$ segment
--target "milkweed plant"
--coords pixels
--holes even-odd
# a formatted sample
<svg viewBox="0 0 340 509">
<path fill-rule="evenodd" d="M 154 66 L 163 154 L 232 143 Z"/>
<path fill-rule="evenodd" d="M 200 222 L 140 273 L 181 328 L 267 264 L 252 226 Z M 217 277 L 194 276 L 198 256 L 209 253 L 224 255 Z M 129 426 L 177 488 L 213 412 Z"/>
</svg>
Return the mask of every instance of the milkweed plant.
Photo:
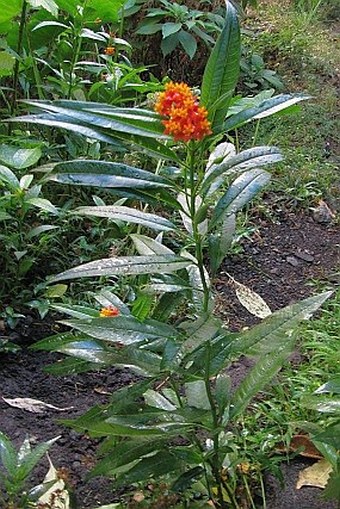
<svg viewBox="0 0 340 509">
<path fill-rule="evenodd" d="M 93 408 L 78 419 L 66 422 L 76 429 L 102 439 L 101 459 L 92 471 L 92 476 L 107 475 L 113 478 L 115 487 L 165 478 L 170 490 L 180 494 L 192 489 L 202 495 L 191 507 L 206 507 L 207 503 L 216 508 L 241 508 L 237 492 L 237 469 L 241 460 L 234 439 L 237 423 L 254 396 L 270 382 L 294 348 L 296 326 L 299 321 L 310 317 L 328 297 L 329 293 L 314 296 L 273 313 L 252 328 L 233 334 L 215 313 L 213 280 L 233 241 L 237 213 L 269 183 L 270 173 L 263 168 L 283 159 L 277 147 L 258 146 L 239 152 L 231 141 L 234 130 L 252 120 L 275 114 L 302 100 L 306 96 L 285 94 L 250 99 L 246 103 L 233 95 L 238 80 L 240 57 L 240 32 L 237 14 L 231 3 L 227 1 L 224 27 L 216 42 L 205 67 L 200 93 L 193 91 L 187 84 L 169 82 L 155 98 L 153 109 L 121 108 L 98 103 L 71 101 L 25 101 L 35 111 L 14 120 L 70 130 L 110 145 L 118 153 L 129 150 L 148 154 L 148 161 L 156 161 L 153 169 L 138 168 L 116 161 L 77 160 L 57 163 L 47 178 L 54 183 L 110 189 L 121 199 L 110 205 L 101 203 L 76 209 L 75 214 L 107 218 L 136 226 L 130 237 L 134 249 L 125 256 L 114 256 L 81 265 L 49 278 L 50 284 L 72 279 L 93 277 L 128 278 L 132 287 L 138 287 L 138 306 L 129 304 L 105 286 L 95 297 L 102 309 L 98 311 L 84 306 L 61 305 L 56 308 L 70 316 L 61 322 L 72 329 L 38 342 L 34 348 L 61 352 L 67 356 L 63 362 L 49 369 L 56 374 L 117 366 L 129 368 L 138 375 L 130 385 L 116 391 L 107 406 Z M 256 356 L 254 366 L 236 389 L 232 391 L 228 368 L 234 360 L 244 354 Z"/>
</svg>

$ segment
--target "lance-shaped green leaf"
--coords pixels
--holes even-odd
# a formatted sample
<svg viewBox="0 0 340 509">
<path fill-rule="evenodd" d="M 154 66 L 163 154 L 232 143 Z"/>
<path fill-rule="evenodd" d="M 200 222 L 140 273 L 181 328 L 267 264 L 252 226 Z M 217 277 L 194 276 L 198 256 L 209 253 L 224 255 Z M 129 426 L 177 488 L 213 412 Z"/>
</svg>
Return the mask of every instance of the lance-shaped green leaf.
<svg viewBox="0 0 340 509">
<path fill-rule="evenodd" d="M 184 467 L 184 462 L 180 460 L 173 454 L 168 451 L 160 451 L 153 455 L 143 458 L 134 466 L 128 471 L 122 474 L 118 475 L 115 481 L 115 486 L 121 486 L 128 485 L 135 482 L 141 482 L 149 480 L 151 478 L 157 479 L 161 476 L 177 471 Z"/>
<path fill-rule="evenodd" d="M 147 116 L 143 116 L 140 114 L 132 114 L 130 109 L 126 110 L 120 108 L 116 113 L 113 108 L 110 110 L 104 106 L 104 112 L 100 108 L 100 104 L 98 103 L 96 110 L 80 106 L 74 107 L 74 102 L 69 103 L 65 101 L 61 103 L 58 101 L 53 102 L 45 101 L 24 101 L 27 105 L 42 109 L 47 112 L 52 113 L 63 118 L 71 117 L 73 123 L 77 122 L 111 131 L 115 131 L 147 137 L 169 138 L 163 134 L 164 128 L 161 122 L 161 118 L 159 115 Z"/>
<path fill-rule="evenodd" d="M 129 464 L 144 457 L 153 452 L 157 451 L 165 443 L 165 439 L 157 439 L 153 438 L 141 438 L 125 440 L 117 444 L 109 454 L 105 458 L 98 462 L 96 466 L 90 471 L 90 477 L 93 477 L 101 475 L 109 475 L 114 474 L 116 469 Z"/>
<path fill-rule="evenodd" d="M 91 307 L 84 306 L 72 304 L 73 305 L 61 304 L 50 306 L 55 310 L 61 313 L 64 313 L 72 317 L 80 319 L 89 319 L 94 318 L 99 316 L 99 311 Z"/>
<path fill-rule="evenodd" d="M 199 347 L 205 342 L 210 340 L 218 334 L 222 326 L 222 322 L 219 318 L 211 316 L 210 314 L 205 314 L 200 317 L 194 321 L 187 322 L 181 323 L 181 328 L 185 331 L 186 335 L 186 339 L 182 345 L 181 350 L 183 354 L 187 354 L 193 351 Z"/>
<path fill-rule="evenodd" d="M 259 357 L 255 365 L 251 370 L 232 396 L 230 404 L 230 417 L 235 418 L 244 412 L 246 408 L 255 395 L 260 391 L 268 384 L 281 368 L 283 364 L 293 350 L 295 343 L 295 335 L 290 334 L 282 334 L 280 343 L 276 342 L 277 348 L 276 350 Z"/>
<path fill-rule="evenodd" d="M 211 272 L 213 277 L 215 276 L 223 260 L 230 248 L 231 248 L 236 227 L 236 215 L 232 214 L 230 215 L 226 213 L 221 220 L 221 226 L 217 230 L 217 232 L 209 236 L 209 243 L 210 265 Z"/>
<path fill-rule="evenodd" d="M 124 316 L 108 318 L 101 317 L 90 320 L 65 320 L 61 322 L 94 338 L 103 340 L 109 342 L 120 343 L 126 345 L 141 342 L 145 342 L 160 338 L 169 338 L 177 335 L 177 330 L 170 326 L 154 320 L 146 320 L 142 323 L 132 316 Z"/>
<path fill-rule="evenodd" d="M 59 436 L 42 443 L 38 445 L 26 455 L 24 457 L 20 463 L 20 465 L 16 472 L 15 477 L 17 481 L 23 481 L 29 475 L 40 460 L 46 453 L 49 449 L 60 437 Z"/>
<path fill-rule="evenodd" d="M 126 206 L 86 206 L 77 208 L 74 212 L 77 214 L 98 217 L 104 217 L 109 219 L 122 221 L 130 223 L 137 224 L 156 230 L 165 231 L 170 231 L 175 229 L 175 225 L 169 220 L 158 215 L 140 211 Z"/>
<path fill-rule="evenodd" d="M 315 395 L 312 395 L 303 397 L 302 403 L 304 406 L 314 410 L 316 410 L 322 413 L 327 413 L 336 415 L 340 416 L 340 396 L 335 396 L 331 397 L 327 395 L 320 395 L 316 397 Z"/>
<path fill-rule="evenodd" d="M 107 276 L 118 275 L 156 274 L 159 273 L 171 273 L 186 267 L 192 262 L 180 256 L 170 255 L 137 256 L 115 257 L 103 259 L 87 263 L 61 273 L 48 279 L 50 283 L 68 279 L 73 279 L 81 277 Z"/>
<path fill-rule="evenodd" d="M 63 128 L 112 145 L 121 150 L 128 145 L 144 150 L 152 155 L 173 161 L 178 162 L 178 158 L 175 152 L 165 145 L 158 139 L 163 137 L 137 126 L 120 123 L 114 120 L 90 113 L 78 111 L 68 108 L 63 108 L 61 112 L 50 112 L 52 107 L 49 105 L 49 109 L 43 113 L 18 117 L 15 118 L 15 122 L 31 123 Z M 34 103 L 35 106 L 47 110 L 43 106 L 48 103 L 41 102 L 40 104 Z M 7 119 L 8 122 L 14 121 L 14 119 Z"/>
<path fill-rule="evenodd" d="M 236 85 L 238 79 L 240 63 L 240 29 L 236 11 L 231 2 L 226 1 L 226 13 L 225 24 L 219 37 L 212 51 L 205 68 L 201 91 L 201 102 L 209 110 L 209 119 L 212 123 L 213 130 L 217 131 L 221 129 L 227 112 L 230 99 Z M 223 95 L 228 99 L 219 104 L 217 104 Z"/>
<path fill-rule="evenodd" d="M 0 431 L 0 457 L 1 463 L 11 477 L 14 477 L 16 471 L 17 463 L 17 454 L 15 449 L 13 445 L 6 435 Z"/>
<path fill-rule="evenodd" d="M 202 191 L 205 195 L 210 190 L 210 186 L 215 182 L 219 182 L 219 178 L 222 174 L 226 176 L 252 169 L 275 163 L 282 160 L 282 155 L 278 148 L 269 146 L 261 146 L 245 150 L 234 156 L 224 159 L 220 164 L 214 164 L 212 169 L 206 173 L 205 177 L 202 184 Z"/>
<path fill-rule="evenodd" d="M 140 255 L 155 255 L 170 254 L 174 254 L 172 250 L 161 243 L 151 238 L 144 235 L 137 234 L 133 234 L 129 237 L 131 237 L 137 250 Z"/>
<path fill-rule="evenodd" d="M 226 193 L 218 201 L 213 213 L 210 223 L 210 228 L 214 228 L 219 223 L 228 216 L 235 214 L 240 210 L 255 197 L 269 181 L 271 177 L 269 173 L 263 170 L 254 169 L 246 172 L 239 176 L 231 185 Z"/>
<path fill-rule="evenodd" d="M 54 166 L 53 171 L 47 179 L 60 183 L 70 184 L 84 186 L 90 186 L 106 188 L 133 188 L 138 189 L 164 187 L 168 187 L 169 183 L 166 178 L 147 171 L 120 163 L 114 163 L 101 161 L 83 160 L 78 160 L 59 163 Z"/>
<path fill-rule="evenodd" d="M 131 314 L 129 307 L 115 294 L 109 290 L 108 290 L 104 288 L 99 292 L 101 293 L 94 295 L 95 300 L 102 306 L 105 307 L 112 306 L 112 305 L 118 308 L 120 312 L 120 314 L 129 315 Z"/>
<path fill-rule="evenodd" d="M 0 165 L 0 187 L 2 183 L 6 184 L 10 189 L 14 191 L 18 189 L 20 189 L 20 183 L 18 179 L 14 173 L 8 168 L 4 166 Z"/>
<path fill-rule="evenodd" d="M 55 349 L 55 350 L 66 355 L 71 356 L 88 363 L 92 366 L 97 365 L 96 368 L 101 365 L 106 366 L 114 366 L 123 368 L 127 368 L 139 375 L 145 377 L 156 376 L 160 371 L 162 358 L 158 355 L 145 349 L 135 348 L 131 346 L 123 349 L 121 344 L 118 349 L 106 347 L 100 342 L 92 340 L 86 340 L 68 343 Z"/>
<path fill-rule="evenodd" d="M 224 123 L 223 128 L 226 132 L 237 128 L 253 119 L 261 119 L 283 111 L 303 100 L 309 99 L 310 96 L 302 94 L 281 94 L 263 101 L 260 105 L 246 109 L 228 118 Z"/>
</svg>

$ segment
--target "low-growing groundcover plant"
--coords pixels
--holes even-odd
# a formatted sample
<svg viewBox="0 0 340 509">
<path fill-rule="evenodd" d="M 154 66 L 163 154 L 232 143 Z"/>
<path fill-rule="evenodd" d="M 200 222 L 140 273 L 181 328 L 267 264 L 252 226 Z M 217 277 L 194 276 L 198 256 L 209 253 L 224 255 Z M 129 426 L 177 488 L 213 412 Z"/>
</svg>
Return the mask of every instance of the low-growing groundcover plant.
<svg viewBox="0 0 340 509">
<path fill-rule="evenodd" d="M 238 153 L 230 140 L 224 141 L 225 134 L 250 120 L 272 114 L 300 101 L 302 96 L 280 95 L 239 111 L 233 115 L 227 115 L 239 72 L 240 50 L 239 24 L 235 10 L 228 1 L 225 25 L 208 60 L 199 97 L 185 84 L 171 83 L 155 99 L 154 112 L 137 108 L 116 108 L 104 104 L 69 101 L 29 102 L 38 112 L 14 120 L 65 128 L 115 146 L 120 150 L 125 147 L 142 150 L 158 159 L 157 170 L 153 172 L 117 162 L 79 160 L 55 164 L 50 180 L 61 183 L 102 187 L 114 190 L 115 194 L 134 199 L 132 207 L 126 203 L 77 208 L 77 214 L 106 218 L 136 224 L 136 232 L 130 235 L 135 254 L 116 256 L 84 264 L 50 278 L 50 283 L 81 277 L 127 277 L 136 297 L 133 306 L 106 288 L 95 297 L 102 307 L 101 311 L 80 306 L 63 306 L 58 308 L 71 316 L 64 324 L 76 330 L 48 338 L 37 344 L 35 348 L 62 352 L 71 357 L 51 369 L 58 374 L 114 365 L 127 367 L 143 377 L 114 393 L 108 406 L 94 408 L 78 419 L 67 423 L 77 429 L 104 438 L 101 449 L 102 458 L 91 474 L 113 477 L 115 488 L 163 478 L 184 507 L 205 507 L 208 501 L 216 508 L 241 508 L 246 503 L 254 504 L 247 482 L 239 484 L 242 456 L 234 441 L 240 418 L 253 398 L 271 381 L 294 348 L 296 326 L 299 321 L 310 317 L 329 296 L 331 292 L 312 297 L 271 314 L 259 311 L 266 318 L 253 328 L 233 334 L 214 313 L 213 280 L 232 242 L 236 215 L 269 181 L 271 175 L 262 168 L 281 159 L 280 151 L 274 147 L 257 147 Z M 256 363 L 236 390 L 232 391 L 228 368 L 234 360 L 245 354 L 255 355 Z M 155 205 L 165 211 L 164 216 L 148 210 Z M 198 491 L 199 499 L 188 501 Z"/>
</svg>

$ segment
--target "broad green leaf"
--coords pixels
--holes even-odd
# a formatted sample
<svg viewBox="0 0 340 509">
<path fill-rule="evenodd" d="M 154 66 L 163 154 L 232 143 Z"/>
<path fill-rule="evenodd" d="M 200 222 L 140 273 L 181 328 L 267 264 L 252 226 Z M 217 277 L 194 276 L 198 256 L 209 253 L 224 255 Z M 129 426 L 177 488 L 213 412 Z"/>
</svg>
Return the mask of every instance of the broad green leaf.
<svg viewBox="0 0 340 509">
<path fill-rule="evenodd" d="M 266 165 L 275 163 L 282 160 L 282 155 L 278 148 L 269 146 L 261 146 L 246 150 L 234 156 L 226 158 L 221 162 L 214 165 L 206 174 L 203 181 L 202 188 L 203 193 L 210 192 L 210 186 L 216 182 L 220 185 L 219 178 L 223 175 L 228 176 L 239 172 L 243 172 L 254 168 L 255 169 Z"/>
<path fill-rule="evenodd" d="M 147 188 L 168 187 L 169 184 L 167 179 L 147 171 L 136 168 L 120 163 L 113 163 L 101 161 L 83 160 L 78 160 L 56 164 L 48 179 L 61 183 L 109 188 Z"/>
<path fill-rule="evenodd" d="M 9 219 L 13 219 L 13 217 L 6 212 L 1 210 L 0 211 L 0 221 L 9 220 Z M 0 178 L 1 180 L 1 176 Z"/>
<path fill-rule="evenodd" d="M 37 9 L 39 8 L 43 8 L 54 16 L 57 17 L 58 13 L 58 5 L 53 1 L 55 0 L 28 0 L 28 2 L 32 7 Z"/>
<path fill-rule="evenodd" d="M 8 2 L 5 0 L 0 0 L 0 23 L 2 24 L 6 22 L 11 20 L 19 15 L 21 11 L 22 7 L 22 0 L 14 0 L 10 2 Z"/>
<path fill-rule="evenodd" d="M 165 38 L 172 34 L 176 33 L 177 32 L 181 29 L 182 25 L 181 23 L 166 22 L 161 25 L 162 29 L 162 34 L 163 38 Z"/>
<path fill-rule="evenodd" d="M 255 197 L 269 181 L 271 177 L 269 173 L 263 170 L 256 170 L 249 170 L 238 177 L 231 185 L 226 193 L 219 200 L 216 205 L 210 222 L 210 228 L 213 228 L 229 215 L 235 214 L 240 210 Z"/>
<path fill-rule="evenodd" d="M 48 283 L 52 283 L 67 279 L 71 279 L 83 277 L 122 275 L 150 274 L 165 273 L 169 273 L 174 272 L 187 266 L 192 262 L 180 256 L 170 255 L 136 256 L 113 257 L 90 262 L 68 270 L 50 278 Z"/>
<path fill-rule="evenodd" d="M 339 501 L 340 499 L 340 472 L 335 470 L 330 474 L 330 476 L 326 486 L 323 494 L 324 498 L 329 499 L 333 499 Z"/>
<path fill-rule="evenodd" d="M 156 33 L 162 30 L 162 24 L 157 23 L 153 23 L 153 24 L 144 25 L 138 28 L 135 33 L 141 35 L 151 35 Z"/>
<path fill-rule="evenodd" d="M 188 32 L 184 30 L 180 30 L 178 34 L 178 39 L 182 47 L 191 59 L 195 56 L 197 49 L 197 42 L 194 36 Z"/>
<path fill-rule="evenodd" d="M 170 231 L 175 229 L 175 225 L 169 220 L 155 214 L 139 211 L 139 210 L 124 206 L 101 206 L 93 207 L 90 206 L 86 207 L 79 207 L 74 212 L 81 215 L 100 217 L 104 217 L 109 219 L 123 221 L 135 224 L 139 224 L 148 228 L 164 231 Z"/>
<path fill-rule="evenodd" d="M 55 215 L 58 215 L 59 213 L 58 209 L 48 200 L 43 198 L 30 198 L 27 202 L 44 211 L 49 212 Z"/>
<path fill-rule="evenodd" d="M 0 186 L 1 184 L 2 183 L 7 184 L 11 190 L 16 191 L 14 190 L 20 189 L 20 183 L 19 181 L 13 172 L 8 168 L 4 166 L 0 165 Z"/>
<path fill-rule="evenodd" d="M 212 106 L 218 101 L 220 97 L 226 94 L 231 97 L 237 82 L 239 73 L 240 51 L 240 33 L 239 24 L 236 11 L 231 2 L 226 1 L 226 13 L 225 24 L 221 33 L 212 51 L 205 68 L 201 91 L 201 102 L 209 111 L 209 117 L 214 131 L 220 131 L 228 109 L 228 101 L 217 108 L 211 111 Z"/>
<path fill-rule="evenodd" d="M 72 122 L 91 126 L 132 135 L 147 137 L 169 138 L 163 134 L 164 128 L 161 123 L 161 118 L 157 115 L 141 115 L 141 110 L 136 114 L 136 110 L 119 108 L 116 109 L 107 107 L 98 103 L 96 110 L 94 107 L 90 108 L 85 106 L 81 110 L 79 104 L 74 108 L 74 101 L 54 101 L 53 103 L 46 101 L 23 101 L 27 104 L 35 108 L 39 108 L 47 112 L 54 114 L 62 120 L 68 119 Z"/>
<path fill-rule="evenodd" d="M 107 318 L 101 317 L 90 320 L 65 320 L 61 322 L 92 337 L 106 341 L 120 343 L 127 345 L 134 343 L 143 342 L 154 339 L 171 337 L 177 335 L 176 329 L 168 325 L 152 320 L 146 320 L 142 323 L 132 316 L 120 316 L 112 318 Z"/>
<path fill-rule="evenodd" d="M 206 410 L 211 410 L 211 406 L 206 389 L 204 380 L 195 380 L 197 381 L 189 382 L 185 383 L 185 392 L 187 400 L 188 406 L 196 408 Z"/>
<path fill-rule="evenodd" d="M 101 19 L 102 22 L 112 23 L 118 20 L 118 14 L 121 8 L 124 4 L 126 0 L 88 0 L 85 5 L 85 11 L 84 15 L 88 21 L 92 20 Z"/>
<path fill-rule="evenodd" d="M 303 100 L 308 100 L 310 96 L 302 94 L 283 94 L 263 101 L 259 106 L 255 106 L 244 110 L 228 118 L 224 123 L 223 128 L 226 132 L 237 128 L 253 119 L 261 119 L 283 111 Z"/>
<path fill-rule="evenodd" d="M 12 74 L 15 61 L 15 59 L 12 55 L 5 51 L 0 51 L 0 77 L 9 76 Z"/>
<path fill-rule="evenodd" d="M 215 397 L 218 407 L 220 416 L 222 416 L 226 408 L 229 404 L 231 395 L 231 381 L 230 376 L 225 373 L 221 373 L 216 377 L 215 388 Z"/>
</svg>

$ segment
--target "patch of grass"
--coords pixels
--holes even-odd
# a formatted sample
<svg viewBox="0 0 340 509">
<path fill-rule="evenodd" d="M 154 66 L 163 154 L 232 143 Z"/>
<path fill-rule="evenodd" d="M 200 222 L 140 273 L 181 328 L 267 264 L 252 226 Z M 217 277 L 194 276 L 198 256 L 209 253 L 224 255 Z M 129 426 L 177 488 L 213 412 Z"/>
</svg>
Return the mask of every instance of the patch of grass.
<svg viewBox="0 0 340 509">
<path fill-rule="evenodd" d="M 246 147 L 253 143 L 279 146 L 283 151 L 285 158 L 283 163 L 274 167 L 272 171 L 274 176 L 272 188 L 286 204 L 308 207 L 312 206 L 321 198 L 326 199 L 335 210 L 340 210 L 340 181 L 338 169 L 340 162 L 340 117 L 338 113 L 340 104 L 337 87 L 337 76 L 340 66 L 340 45 L 331 25 L 323 25 L 320 20 L 326 16 L 326 4 L 320 7 L 319 16 L 309 20 L 300 12 L 294 9 L 292 3 L 273 1 L 262 5 L 255 18 L 247 21 L 250 28 L 254 30 L 253 49 L 263 54 L 266 62 L 282 76 L 287 92 L 304 92 L 312 97 L 301 105 L 299 112 L 264 119 L 257 125 L 241 129 L 240 138 Z"/>
<path fill-rule="evenodd" d="M 299 431 L 297 423 L 305 421 L 319 422 L 321 414 L 307 409 L 302 404 L 302 397 L 310 394 L 333 376 L 339 374 L 340 368 L 340 343 L 339 334 L 340 312 L 340 290 L 338 290 L 331 301 L 324 307 L 317 319 L 302 324 L 298 332 L 299 344 L 298 352 L 282 370 L 273 385 L 267 388 L 267 392 L 253 404 L 251 412 L 246 416 L 242 425 L 242 439 L 247 449 L 268 455 L 268 468 L 270 464 L 270 458 L 279 443 L 288 444 L 293 434 Z M 276 457 L 273 465 L 277 464 Z"/>
</svg>

